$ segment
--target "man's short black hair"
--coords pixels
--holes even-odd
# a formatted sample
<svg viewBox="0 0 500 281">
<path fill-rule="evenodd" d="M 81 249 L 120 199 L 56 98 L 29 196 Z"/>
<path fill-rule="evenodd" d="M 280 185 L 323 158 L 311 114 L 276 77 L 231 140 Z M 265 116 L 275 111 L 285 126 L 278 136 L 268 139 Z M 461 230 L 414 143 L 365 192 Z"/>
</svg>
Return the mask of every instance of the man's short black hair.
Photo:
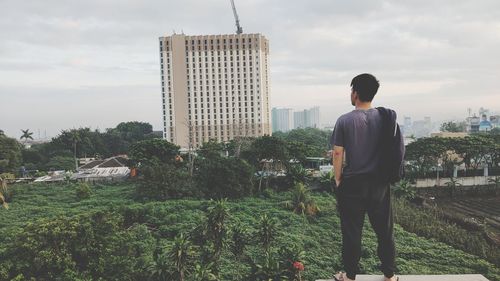
<svg viewBox="0 0 500 281">
<path fill-rule="evenodd" d="M 360 100 L 364 102 L 371 102 L 377 92 L 380 85 L 376 77 L 370 74 L 366 73 L 355 76 L 352 80 L 351 83 L 352 90 L 357 92 Z"/>
</svg>

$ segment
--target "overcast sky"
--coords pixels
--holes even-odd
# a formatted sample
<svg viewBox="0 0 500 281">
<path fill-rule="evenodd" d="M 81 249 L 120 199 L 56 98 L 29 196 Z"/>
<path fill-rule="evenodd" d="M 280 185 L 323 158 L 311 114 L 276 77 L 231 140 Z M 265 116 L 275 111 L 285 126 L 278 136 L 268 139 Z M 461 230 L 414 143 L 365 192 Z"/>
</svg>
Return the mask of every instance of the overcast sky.
<svg viewBox="0 0 500 281">
<path fill-rule="evenodd" d="M 500 0 L 387 1 L 327 0 L 235 0 L 244 32 L 264 34 L 270 41 L 271 105 L 299 109 L 320 105 L 322 123 L 332 123 L 339 115 L 352 109 L 349 99 L 351 77 L 364 72 L 373 73 L 382 83 L 374 102 L 375 106 L 383 105 L 396 109 L 400 117 L 409 116 L 416 120 L 430 115 L 434 120 L 465 119 L 469 106 L 475 113 L 481 106 L 500 113 Z M 53 136 L 63 129 L 85 126 L 102 129 L 113 127 L 119 122 L 136 120 L 150 122 L 156 130 L 161 130 L 161 91 L 158 37 L 183 32 L 188 35 L 234 33 L 235 25 L 229 0 L 136 1 L 116 0 L 55 1 L 50 0 L 0 0 L 0 126 L 8 135 L 19 137 L 22 129 L 31 129 L 38 138 L 38 131 Z"/>
</svg>

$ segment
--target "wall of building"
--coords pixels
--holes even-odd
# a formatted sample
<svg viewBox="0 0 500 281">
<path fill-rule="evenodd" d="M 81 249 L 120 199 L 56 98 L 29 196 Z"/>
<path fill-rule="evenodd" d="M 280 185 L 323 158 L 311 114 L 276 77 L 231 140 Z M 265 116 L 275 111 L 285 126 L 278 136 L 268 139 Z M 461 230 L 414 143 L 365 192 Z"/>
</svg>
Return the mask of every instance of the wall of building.
<svg viewBox="0 0 500 281">
<path fill-rule="evenodd" d="M 460 177 L 456 178 L 457 181 L 459 185 L 464 186 L 486 185 L 493 184 L 488 181 L 493 178 L 494 180 L 495 176 L 483 177 L 485 176 L 478 176 L 476 177 Z M 447 186 L 446 182 L 450 182 L 450 178 L 441 178 L 440 177 L 439 182 L 437 178 L 432 179 L 428 178 L 429 179 L 417 179 L 415 187 L 420 188 L 426 187 L 443 186 Z"/>
<path fill-rule="evenodd" d="M 260 34 L 242 34 L 187 36 L 183 34 L 176 34 L 160 38 L 162 79 L 162 87 L 164 126 L 164 138 L 185 148 L 198 146 L 212 138 L 223 143 L 238 136 L 259 136 L 271 134 L 271 116 L 269 106 L 269 41 Z"/>
</svg>

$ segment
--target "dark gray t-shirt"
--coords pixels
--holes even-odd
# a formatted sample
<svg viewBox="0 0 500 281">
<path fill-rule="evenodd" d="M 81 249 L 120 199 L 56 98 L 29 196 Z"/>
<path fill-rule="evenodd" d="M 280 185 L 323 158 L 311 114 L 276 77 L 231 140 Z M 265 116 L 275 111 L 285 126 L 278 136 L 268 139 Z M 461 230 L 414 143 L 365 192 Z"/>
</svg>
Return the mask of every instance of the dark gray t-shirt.
<svg viewBox="0 0 500 281">
<path fill-rule="evenodd" d="M 380 157 L 379 141 L 382 128 L 382 119 L 378 109 L 372 108 L 367 110 L 357 109 L 345 114 L 338 118 L 330 142 L 332 145 L 344 147 L 346 158 L 346 165 L 343 170 L 343 177 L 347 178 L 355 175 L 374 174 Z"/>
</svg>

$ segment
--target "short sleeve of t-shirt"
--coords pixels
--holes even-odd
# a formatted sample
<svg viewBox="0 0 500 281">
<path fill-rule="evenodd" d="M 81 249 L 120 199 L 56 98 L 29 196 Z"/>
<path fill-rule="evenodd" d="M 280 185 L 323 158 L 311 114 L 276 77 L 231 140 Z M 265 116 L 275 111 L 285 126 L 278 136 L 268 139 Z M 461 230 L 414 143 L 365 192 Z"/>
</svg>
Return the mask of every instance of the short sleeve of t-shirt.
<svg viewBox="0 0 500 281">
<path fill-rule="evenodd" d="M 341 120 L 341 118 L 339 118 L 336 123 L 335 127 L 332 133 L 330 140 L 332 147 L 335 146 L 340 146 L 344 147 L 344 132 L 343 123 Z"/>
</svg>

